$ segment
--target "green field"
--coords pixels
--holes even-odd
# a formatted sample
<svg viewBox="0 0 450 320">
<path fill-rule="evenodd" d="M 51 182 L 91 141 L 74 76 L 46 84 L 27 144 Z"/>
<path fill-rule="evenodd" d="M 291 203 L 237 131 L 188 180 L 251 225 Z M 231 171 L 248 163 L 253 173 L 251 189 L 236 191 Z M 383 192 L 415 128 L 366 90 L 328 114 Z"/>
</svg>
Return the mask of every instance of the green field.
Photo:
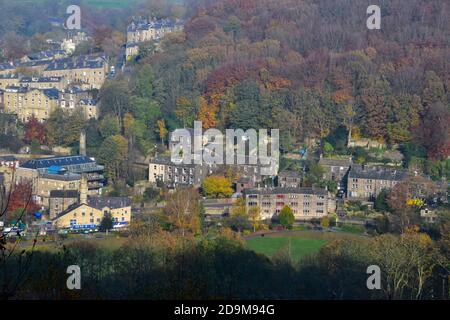
<svg viewBox="0 0 450 320">
<path fill-rule="evenodd" d="M 334 233 L 311 231 L 295 231 L 291 232 L 283 232 L 272 234 L 267 234 L 263 237 L 259 236 L 246 239 L 246 247 L 258 253 L 261 253 L 271 257 L 278 251 L 290 248 L 291 257 L 295 261 L 297 261 L 303 257 L 317 252 L 329 241 L 337 239 L 350 238 L 361 238 L 360 236 L 344 233 Z"/>
<path fill-rule="evenodd" d="M 246 244 L 248 248 L 258 253 L 262 253 L 268 256 L 268 257 L 272 257 L 277 251 L 290 247 L 290 253 L 294 260 L 298 260 L 298 259 L 310 254 L 317 252 L 326 242 L 325 240 L 313 239 L 300 239 L 291 237 L 287 238 L 266 237 L 262 238 L 254 238 L 247 240 Z"/>
</svg>

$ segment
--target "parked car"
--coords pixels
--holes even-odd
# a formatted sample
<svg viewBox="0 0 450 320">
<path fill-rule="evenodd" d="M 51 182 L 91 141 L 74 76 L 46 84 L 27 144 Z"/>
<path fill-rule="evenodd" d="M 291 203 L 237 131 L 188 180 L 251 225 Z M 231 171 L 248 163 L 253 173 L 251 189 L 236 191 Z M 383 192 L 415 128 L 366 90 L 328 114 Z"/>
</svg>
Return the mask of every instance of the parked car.
<svg viewBox="0 0 450 320">
<path fill-rule="evenodd" d="M 3 229 L 3 234 L 7 237 L 24 236 L 25 233 L 24 230 L 17 227 L 7 227 Z"/>
</svg>

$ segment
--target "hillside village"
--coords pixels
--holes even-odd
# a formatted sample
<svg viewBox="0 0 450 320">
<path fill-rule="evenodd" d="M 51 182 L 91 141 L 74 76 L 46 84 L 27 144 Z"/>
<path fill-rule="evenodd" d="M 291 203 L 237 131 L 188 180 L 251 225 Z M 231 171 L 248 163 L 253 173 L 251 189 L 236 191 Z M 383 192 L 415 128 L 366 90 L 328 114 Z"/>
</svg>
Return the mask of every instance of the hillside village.
<svg viewBox="0 0 450 320">
<path fill-rule="evenodd" d="M 402 154 L 391 159 L 390 165 L 375 162 L 360 164 L 354 156 L 324 157 L 321 148 L 313 144 L 308 148 L 309 154 L 301 150 L 301 157 L 294 155 L 293 167 L 298 169 L 282 169 L 274 176 L 261 175 L 261 164 L 227 165 L 180 164 L 172 162 L 169 155 L 175 143 L 169 134 L 167 148 L 162 150 L 162 155 L 155 154 L 133 164 L 144 169 L 146 177 L 142 182 L 147 187 L 130 192 L 139 198 L 149 189 L 174 191 L 178 188 L 192 187 L 203 193 L 205 214 L 209 221 L 216 221 L 231 214 L 234 207 L 241 202 L 247 212 L 258 208 L 260 220 L 270 225 L 278 223 L 281 210 L 288 208 L 297 223 L 308 222 L 320 223 L 323 219 L 339 220 L 364 225 L 376 225 L 376 202 L 397 185 L 422 174 L 401 167 Z M 110 58 L 102 53 L 74 56 L 75 48 L 90 38 L 85 32 L 71 33 L 59 44 L 60 48 L 30 54 L 12 62 L 0 64 L 0 102 L 3 114 L 12 115 L 23 124 L 34 120 L 44 124 L 55 110 L 61 110 L 66 114 L 80 113 L 86 121 L 99 118 L 99 91 L 105 83 L 125 70 L 125 64 L 139 55 L 139 45 L 151 42 L 158 44 L 167 33 L 183 31 L 183 21 L 179 19 L 146 19 L 142 17 L 133 17 L 126 31 L 125 51 L 119 51 L 126 56 L 116 61 L 126 61 L 117 71 L 110 63 Z M 112 214 L 114 221 L 114 227 L 126 229 L 132 222 L 134 208 L 141 213 L 143 202 L 132 202 L 130 197 L 108 197 L 103 190 L 111 185 L 104 167 L 86 152 L 86 131 L 79 131 L 78 155 L 71 155 L 70 149 L 57 146 L 51 147 L 50 154 L 39 155 L 24 147 L 18 154 L 10 154 L 4 149 L 1 156 L 1 174 L 2 188 L 6 193 L 14 191 L 14 184 L 28 184 L 31 198 L 39 214 L 40 224 L 47 230 L 59 229 L 97 231 L 105 212 Z M 437 183 L 436 192 L 429 194 L 415 194 L 428 214 L 421 217 L 423 221 L 438 221 L 435 213 L 430 220 L 428 213 L 449 202 L 445 183 Z M 205 190 L 204 181 L 210 179 L 221 178 L 225 179 L 227 192 L 214 197 Z M 385 149 L 385 145 L 369 140 L 348 138 L 348 146 L 370 150 Z M 355 219 L 348 203 L 357 203 L 366 210 Z M 310 183 L 312 163 L 316 163 L 315 183 Z M 284 154 L 282 162 L 289 161 L 291 154 Z"/>
<path fill-rule="evenodd" d="M 51 260 L 53 252 L 76 253 L 63 258 L 85 257 L 92 266 L 109 262 L 110 270 L 99 276 L 89 268 L 90 290 L 73 296 L 84 298 L 98 297 L 177 298 L 327 298 L 448 299 L 448 234 L 450 219 L 450 82 L 448 78 L 448 42 L 437 22 L 424 32 L 433 39 L 425 42 L 420 31 L 403 34 L 400 22 L 389 14 L 386 24 L 396 31 L 391 33 L 354 31 L 360 18 L 340 16 L 350 5 L 346 2 L 338 11 L 333 1 L 248 1 L 216 0 L 191 4 L 135 4 L 110 11 L 82 5 L 84 18 L 81 30 L 68 30 L 62 18 L 48 17 L 42 32 L 22 31 L 0 37 L 0 249 L 14 251 L 17 243 L 26 253 L 51 248 L 42 261 Z M 382 292 L 367 292 L 366 287 L 336 281 L 346 272 L 359 282 L 361 269 L 374 262 L 409 272 L 401 291 L 390 285 Z M 405 256 L 423 257 L 431 271 L 422 278 L 414 272 L 418 267 Z M 199 140 L 200 152 L 184 149 L 176 133 L 181 128 L 189 142 Z M 441 10 L 431 10 L 420 0 L 414 0 L 414 12 L 424 12 L 422 20 Z M 121 278 L 126 283 L 124 291 L 110 290 L 106 280 Z M 17 297 L 39 295 L 26 283 Z M 214 148 L 232 142 L 226 150 L 235 163 Z M 63 289 L 47 295 L 73 298 Z M 191 163 L 175 158 L 193 152 Z M 321 284 L 328 289 L 316 293 L 310 289 Z M 259 143 L 253 142 L 252 129 L 259 133 Z M 206 133 L 226 132 L 232 139 Z M 228 161 L 204 161 L 219 155 Z M 283 292 L 290 280 L 297 288 Z M 201 277 L 199 289 L 190 287 Z M 231 271 L 229 291 L 225 280 Z M 356 12 L 366 12 L 358 2 Z M 200 122 L 201 138 L 195 126 Z M 264 129 L 271 132 L 261 139 Z M 53 9 L 45 15 L 57 15 Z"/>
<path fill-rule="evenodd" d="M 58 228 L 97 231 L 100 223 L 106 212 L 112 214 L 115 227 L 128 227 L 131 220 L 131 203 L 129 197 L 102 197 L 102 188 L 107 182 L 104 172 L 104 166 L 98 165 L 94 159 L 86 155 L 86 132 L 80 132 L 80 155 L 60 155 L 43 156 L 24 150 L 24 154 L 14 155 L 3 152 L 0 157 L 1 161 L 0 182 L 3 197 L 13 193 L 16 185 L 25 184 L 29 187 L 29 196 L 35 204 L 44 230 Z M 73 54 L 77 46 L 91 38 L 84 32 L 68 32 L 68 37 L 63 39 L 59 49 L 49 50 L 30 54 L 18 60 L 0 64 L 0 99 L 1 113 L 12 115 L 23 123 L 35 120 L 44 123 L 56 109 L 61 110 L 68 115 L 78 111 L 86 120 L 98 118 L 99 112 L 97 103 L 99 90 L 108 79 L 115 76 L 115 67 L 109 65 L 109 57 L 101 53 L 75 56 Z M 138 44 L 150 41 L 158 42 L 167 33 L 182 30 L 182 20 L 173 22 L 168 19 L 154 19 L 149 21 L 139 17 L 133 19 L 127 30 L 125 57 L 127 61 L 138 54 Z M 4 218 L 3 225 L 11 221 L 15 225 L 17 221 Z M 92 210 L 87 216 L 84 208 Z M 79 219 L 68 219 L 76 217 L 78 211 Z M 2 205 L 6 205 L 2 197 Z M 116 212 L 122 213 L 116 217 Z M 128 50 L 133 47 L 133 52 Z"/>
</svg>

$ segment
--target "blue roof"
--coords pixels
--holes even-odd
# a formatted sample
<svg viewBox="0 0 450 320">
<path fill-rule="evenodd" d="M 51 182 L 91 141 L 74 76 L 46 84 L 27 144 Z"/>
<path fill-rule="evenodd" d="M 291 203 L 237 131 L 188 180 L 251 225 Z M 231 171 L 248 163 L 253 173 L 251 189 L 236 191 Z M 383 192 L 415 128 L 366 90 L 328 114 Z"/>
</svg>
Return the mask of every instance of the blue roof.
<svg viewBox="0 0 450 320">
<path fill-rule="evenodd" d="M 49 89 L 43 89 L 43 92 L 48 98 L 53 99 L 58 99 L 59 95 L 59 91 L 57 89 L 53 88 Z"/>
<path fill-rule="evenodd" d="M 59 166 L 53 165 L 49 167 L 48 166 L 48 171 L 51 172 L 58 172 L 62 171 L 62 168 Z"/>
<path fill-rule="evenodd" d="M 89 163 L 94 163 L 94 160 L 86 156 L 78 155 L 73 156 L 53 157 L 46 158 L 42 158 L 30 160 L 20 166 L 24 168 L 35 169 L 48 168 L 54 166 L 66 166 L 82 164 Z"/>
</svg>

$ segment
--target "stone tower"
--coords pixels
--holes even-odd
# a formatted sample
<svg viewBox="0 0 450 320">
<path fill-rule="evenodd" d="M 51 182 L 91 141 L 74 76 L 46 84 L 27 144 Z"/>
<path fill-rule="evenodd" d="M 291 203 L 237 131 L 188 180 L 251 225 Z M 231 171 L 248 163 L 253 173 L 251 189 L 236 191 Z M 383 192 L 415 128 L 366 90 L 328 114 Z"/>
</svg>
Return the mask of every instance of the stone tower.
<svg viewBox="0 0 450 320">
<path fill-rule="evenodd" d="M 80 204 L 87 204 L 87 198 L 88 190 L 87 179 L 84 173 L 82 175 L 80 183 Z"/>
<path fill-rule="evenodd" d="M 86 156 L 86 133 L 83 129 L 80 134 L 80 138 L 79 153 L 81 155 Z"/>
</svg>

